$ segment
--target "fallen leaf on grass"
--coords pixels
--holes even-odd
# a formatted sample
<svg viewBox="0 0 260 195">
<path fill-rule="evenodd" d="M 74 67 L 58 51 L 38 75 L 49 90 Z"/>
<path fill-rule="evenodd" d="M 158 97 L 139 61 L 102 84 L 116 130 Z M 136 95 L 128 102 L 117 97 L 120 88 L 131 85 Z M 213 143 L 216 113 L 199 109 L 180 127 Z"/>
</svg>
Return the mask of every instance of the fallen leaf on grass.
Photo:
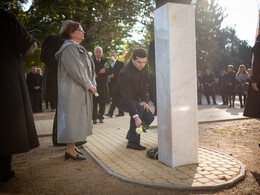
<svg viewBox="0 0 260 195">
<path fill-rule="evenodd" d="M 236 139 L 235 141 L 234 139 L 233 143 L 237 143 Z"/>
<path fill-rule="evenodd" d="M 117 128 L 117 130 L 120 130 L 120 128 Z"/>
<path fill-rule="evenodd" d="M 233 154 L 228 154 L 231 156 L 233 156 Z"/>
<path fill-rule="evenodd" d="M 57 158 L 52 156 L 47 159 L 55 159 Z"/>
<path fill-rule="evenodd" d="M 77 170 L 81 171 L 81 168 L 74 168 Z"/>
</svg>

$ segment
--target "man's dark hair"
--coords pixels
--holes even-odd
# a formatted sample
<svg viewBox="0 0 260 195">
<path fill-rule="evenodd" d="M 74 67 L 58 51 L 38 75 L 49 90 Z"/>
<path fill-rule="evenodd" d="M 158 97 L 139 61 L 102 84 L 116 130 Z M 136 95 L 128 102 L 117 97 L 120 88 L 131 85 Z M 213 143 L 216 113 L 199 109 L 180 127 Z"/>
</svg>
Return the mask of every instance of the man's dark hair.
<svg viewBox="0 0 260 195">
<path fill-rule="evenodd" d="M 145 50 L 140 48 L 139 49 L 135 49 L 133 53 L 133 57 L 132 55 L 133 60 L 136 60 L 138 58 L 136 57 L 142 58 L 146 58 L 147 56 L 147 54 Z"/>
</svg>

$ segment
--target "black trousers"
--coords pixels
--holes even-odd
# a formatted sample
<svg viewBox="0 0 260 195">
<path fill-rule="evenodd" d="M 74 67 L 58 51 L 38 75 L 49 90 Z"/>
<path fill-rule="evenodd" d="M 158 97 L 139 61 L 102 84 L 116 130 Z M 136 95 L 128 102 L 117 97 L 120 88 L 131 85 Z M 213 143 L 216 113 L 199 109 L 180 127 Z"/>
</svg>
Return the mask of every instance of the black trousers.
<svg viewBox="0 0 260 195">
<path fill-rule="evenodd" d="M 93 98 L 93 115 L 92 119 L 95 120 L 100 119 L 104 119 L 105 107 L 106 104 L 104 103 L 100 103 L 95 99 L 97 98 Z M 99 106 L 99 110 L 98 108 Z"/>
<path fill-rule="evenodd" d="M 140 116 L 141 121 L 144 121 L 146 125 L 150 125 L 153 121 L 154 120 L 154 116 L 150 111 L 146 111 L 142 105 L 138 102 L 136 100 L 135 105 L 136 103 L 136 108 L 138 112 L 139 118 Z M 131 118 L 130 116 L 130 125 L 129 129 L 127 133 L 126 139 L 133 142 L 140 143 L 140 134 L 137 134 L 136 131 L 137 126 L 135 125 L 135 121 L 132 116 Z M 123 101 L 121 99 L 118 104 L 118 106 L 122 109 L 126 108 Z M 126 112 L 128 112 L 128 110 L 123 110 Z"/>
<path fill-rule="evenodd" d="M 30 93 L 29 96 L 30 94 L 30 99 L 33 112 L 37 112 L 41 111 L 40 104 L 41 106 L 41 94 L 39 93 Z"/>
<path fill-rule="evenodd" d="M 112 98 L 112 102 L 109 109 L 108 113 L 112 115 L 113 115 L 114 111 L 117 106 L 119 99 L 115 96 L 113 94 Z M 119 108 L 118 107 L 119 113 L 117 113 L 121 115 L 124 114 L 124 111 Z"/>
<path fill-rule="evenodd" d="M 0 156 L 0 178 L 2 178 L 6 176 L 7 174 L 8 176 L 8 174 L 11 169 L 11 165 L 12 155 L 8 155 L 6 156 Z"/>
<path fill-rule="evenodd" d="M 54 146 L 58 144 L 57 139 L 57 109 L 58 111 L 57 107 L 56 109 L 53 125 L 52 140 Z"/>
</svg>

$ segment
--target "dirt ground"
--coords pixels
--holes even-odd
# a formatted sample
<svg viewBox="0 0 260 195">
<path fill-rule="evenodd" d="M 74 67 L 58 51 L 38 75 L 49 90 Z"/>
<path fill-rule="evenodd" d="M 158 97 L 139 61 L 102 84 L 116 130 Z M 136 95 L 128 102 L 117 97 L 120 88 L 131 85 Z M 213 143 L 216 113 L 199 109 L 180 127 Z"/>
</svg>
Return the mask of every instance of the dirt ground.
<svg viewBox="0 0 260 195">
<path fill-rule="evenodd" d="M 260 121 L 255 119 L 248 119 L 244 120 L 238 120 L 225 122 L 205 123 L 199 125 L 199 145 L 209 148 L 231 155 L 242 162 L 246 167 L 246 175 L 245 179 L 234 186 L 224 189 L 216 191 L 175 191 L 170 189 L 150 187 L 123 181 L 106 173 L 87 153 L 87 161 L 80 161 L 64 160 L 65 147 L 53 147 L 51 141 L 51 137 L 39 137 L 41 146 L 25 154 L 14 155 L 12 163 L 13 169 L 16 173 L 16 176 L 7 182 L 0 184 L 0 194 L 92 194 L 229 194 L 260 194 L 260 148 L 257 146 L 260 138 Z"/>
</svg>

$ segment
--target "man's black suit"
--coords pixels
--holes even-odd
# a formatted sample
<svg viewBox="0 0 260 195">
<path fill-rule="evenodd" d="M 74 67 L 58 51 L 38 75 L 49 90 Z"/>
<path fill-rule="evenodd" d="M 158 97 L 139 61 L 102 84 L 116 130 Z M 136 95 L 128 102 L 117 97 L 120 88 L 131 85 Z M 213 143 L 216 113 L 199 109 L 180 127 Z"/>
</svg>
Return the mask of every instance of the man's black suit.
<svg viewBox="0 0 260 195">
<path fill-rule="evenodd" d="M 29 94 L 33 112 L 40 112 L 41 110 L 41 105 L 40 107 L 41 101 L 41 95 L 42 77 L 37 73 L 33 74 L 31 71 L 27 76 L 27 82 Z M 40 86 L 40 89 L 37 90 L 33 88 L 37 86 Z"/>
<path fill-rule="evenodd" d="M 109 86 L 109 94 L 111 99 L 112 97 L 112 105 L 111 103 L 110 108 L 108 114 L 112 116 L 114 112 L 117 102 L 116 103 L 117 98 L 113 95 L 113 92 L 115 88 L 118 78 L 120 70 L 124 67 L 124 63 L 120 61 L 116 60 L 116 61 L 113 67 L 110 64 L 110 73 L 114 75 L 113 78 L 110 79 Z M 119 109 L 119 115 L 123 115 L 124 114 L 122 110 Z"/>
<path fill-rule="evenodd" d="M 99 95 L 98 97 L 93 96 L 93 120 L 102 119 L 104 119 L 103 114 L 104 116 L 105 108 L 105 104 L 109 102 L 108 80 L 108 76 L 110 73 L 110 72 L 109 68 L 107 68 L 105 73 L 100 73 L 100 70 L 104 68 L 105 68 L 105 64 L 107 61 L 106 57 L 105 59 L 103 56 L 99 62 L 94 56 L 93 59 L 93 60 L 95 64 L 96 79 L 97 85 L 97 91 Z M 97 109 L 98 103 L 99 105 L 99 112 Z"/>
<path fill-rule="evenodd" d="M 45 65 L 44 76 L 46 76 L 46 78 L 44 78 L 46 82 L 46 90 L 45 88 L 46 94 L 42 95 L 44 96 L 46 101 L 50 101 L 51 105 L 52 108 L 56 108 L 56 111 L 53 124 L 53 130 L 52 137 L 53 145 L 58 145 L 57 140 L 57 97 L 58 91 L 57 72 L 58 62 L 55 58 L 55 54 L 60 48 L 64 41 L 60 38 L 59 34 L 56 34 L 52 35 L 48 35 L 44 41 L 42 46 L 40 59 Z"/>
<path fill-rule="evenodd" d="M 118 106 L 123 110 L 129 113 L 131 118 L 130 121 L 130 128 L 127 134 L 127 139 L 133 142 L 140 143 L 140 135 L 136 133 L 136 127 L 135 122 L 133 118 L 134 115 L 138 114 L 141 120 L 145 122 L 148 125 L 150 125 L 154 119 L 153 114 L 149 111 L 148 113 L 140 103 L 141 102 L 147 102 L 148 97 L 148 75 L 146 66 L 142 71 L 136 69 L 131 60 L 127 65 L 122 68 L 119 74 L 118 81 L 114 92 L 120 99 Z"/>
</svg>

